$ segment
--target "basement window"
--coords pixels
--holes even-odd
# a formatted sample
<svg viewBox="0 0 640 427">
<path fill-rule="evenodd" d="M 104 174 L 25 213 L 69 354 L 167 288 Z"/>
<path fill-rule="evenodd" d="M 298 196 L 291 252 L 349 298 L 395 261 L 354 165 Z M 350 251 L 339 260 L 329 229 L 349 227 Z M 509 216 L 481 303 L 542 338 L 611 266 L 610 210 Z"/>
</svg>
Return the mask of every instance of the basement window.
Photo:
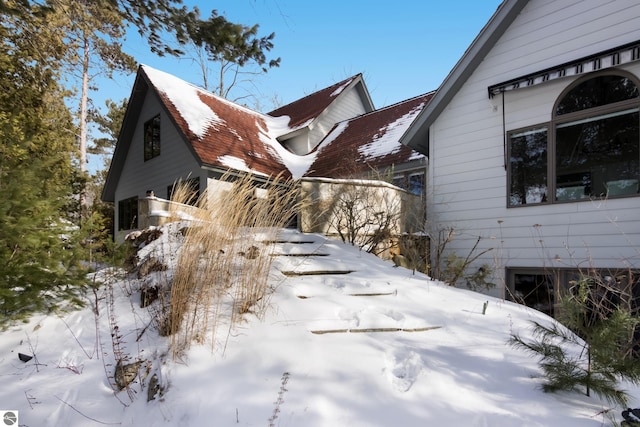
<svg viewBox="0 0 640 427">
<path fill-rule="evenodd" d="M 588 280 L 589 285 L 595 290 L 594 294 L 603 299 L 602 303 L 610 303 L 631 310 L 634 315 L 640 314 L 640 271 L 630 269 L 608 268 L 589 268 L 585 269 L 563 268 L 552 269 L 542 268 L 507 268 L 506 274 L 507 282 L 507 299 L 528 306 L 551 316 L 557 316 L 561 299 L 577 292 L 580 280 Z"/>
</svg>

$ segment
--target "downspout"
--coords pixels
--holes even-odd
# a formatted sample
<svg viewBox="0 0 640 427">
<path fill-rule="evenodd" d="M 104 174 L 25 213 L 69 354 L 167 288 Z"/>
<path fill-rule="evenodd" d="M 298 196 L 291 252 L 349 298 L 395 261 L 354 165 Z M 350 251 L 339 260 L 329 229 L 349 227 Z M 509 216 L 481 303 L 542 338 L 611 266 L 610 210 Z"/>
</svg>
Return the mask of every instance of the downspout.
<svg viewBox="0 0 640 427">
<path fill-rule="evenodd" d="M 502 91 L 502 119 L 503 141 L 503 159 L 505 172 L 507 169 L 507 142 L 506 133 L 505 100 L 505 93 L 506 92 Z"/>
</svg>

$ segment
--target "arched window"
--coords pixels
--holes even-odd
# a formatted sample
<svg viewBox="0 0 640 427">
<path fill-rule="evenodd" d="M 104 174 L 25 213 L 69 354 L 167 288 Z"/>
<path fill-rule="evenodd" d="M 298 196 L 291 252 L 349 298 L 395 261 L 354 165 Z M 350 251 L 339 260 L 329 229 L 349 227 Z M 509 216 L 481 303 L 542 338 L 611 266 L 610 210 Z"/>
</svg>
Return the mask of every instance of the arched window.
<svg viewBox="0 0 640 427">
<path fill-rule="evenodd" d="M 598 197 L 614 197 L 638 193 L 640 154 L 639 146 L 640 100 L 637 86 L 629 77 L 618 75 L 601 75 L 580 82 L 571 88 L 559 99 L 554 113 L 555 133 L 555 194 L 558 201 Z"/>
<path fill-rule="evenodd" d="M 509 133 L 510 166 L 509 171 L 509 206 L 620 197 L 638 195 L 640 176 L 640 95 L 637 84 L 632 77 L 622 74 L 602 74 L 577 81 L 560 96 L 554 107 L 551 123 Z"/>
</svg>

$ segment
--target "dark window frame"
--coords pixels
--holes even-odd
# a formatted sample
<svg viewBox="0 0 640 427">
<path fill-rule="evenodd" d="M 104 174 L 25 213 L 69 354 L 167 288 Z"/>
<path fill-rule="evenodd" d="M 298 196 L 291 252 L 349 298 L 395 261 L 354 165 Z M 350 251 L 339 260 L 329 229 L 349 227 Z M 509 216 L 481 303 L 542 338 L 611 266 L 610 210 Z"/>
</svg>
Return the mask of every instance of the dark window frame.
<svg viewBox="0 0 640 427">
<path fill-rule="evenodd" d="M 556 313 L 561 296 L 566 295 L 581 277 L 593 277 L 598 276 L 603 279 L 609 277 L 616 279 L 612 282 L 607 282 L 611 289 L 623 290 L 621 295 L 625 295 L 626 301 L 622 301 L 637 314 L 640 310 L 640 270 L 631 268 L 624 268 L 592 267 L 584 269 L 565 267 L 552 268 L 538 267 L 505 267 L 506 299 L 541 311 L 553 317 Z M 551 289 L 553 293 L 551 300 L 542 301 L 541 306 L 527 305 L 527 300 L 531 302 L 532 292 L 528 295 L 517 295 L 515 279 L 517 275 L 528 276 L 546 276 L 550 279 L 551 283 L 546 284 L 547 290 Z M 537 286 L 546 286 L 541 283 Z M 543 288 L 541 294 L 545 293 Z"/>
<path fill-rule="evenodd" d="M 426 189 L 426 171 L 422 168 L 420 169 L 412 169 L 395 173 L 392 178 L 392 183 L 398 187 L 410 193 L 423 198 L 425 197 Z M 420 186 L 413 185 L 416 181 L 414 179 L 419 176 Z M 421 191 L 418 192 L 414 190 L 419 187 Z"/>
<path fill-rule="evenodd" d="M 144 160 L 145 162 L 159 156 L 161 149 L 161 123 L 160 114 L 159 113 L 144 123 L 143 132 L 143 144 Z"/>
<path fill-rule="evenodd" d="M 551 121 L 509 131 L 506 135 L 507 145 L 507 208 L 587 201 L 596 198 L 611 198 L 638 197 L 640 193 L 637 182 L 640 182 L 640 96 L 611 103 L 557 114 L 558 107 L 573 90 L 590 81 L 607 76 L 625 78 L 640 88 L 639 80 L 629 73 L 617 70 L 613 72 L 596 73 L 577 80 L 566 88 L 554 103 Z M 567 169 L 567 173 L 563 175 L 559 171 L 557 163 L 563 147 L 559 142 L 559 131 L 587 123 L 594 123 L 594 127 L 604 127 L 604 121 L 614 118 L 629 119 L 631 124 L 635 121 L 636 127 L 631 129 L 631 133 L 635 131 L 637 138 L 636 154 L 638 164 L 635 168 L 635 174 L 630 180 L 632 188 L 618 192 L 612 192 L 611 183 L 621 183 L 626 180 L 604 180 L 604 176 L 613 169 L 611 163 L 605 163 L 600 169 L 601 177 L 594 179 L 586 166 L 584 171 Z M 516 163 L 511 160 L 517 155 L 514 148 L 515 138 L 532 131 L 546 128 L 546 174 L 544 178 L 544 194 L 536 200 L 528 201 L 524 190 L 518 192 L 512 186 L 519 185 L 513 176 Z M 589 157 L 585 155 L 584 159 L 589 162 Z M 583 194 L 577 194 L 580 187 Z M 637 181 L 634 189 L 632 181 Z M 592 158 L 590 162 L 596 163 Z"/>
<path fill-rule="evenodd" d="M 120 200 L 118 203 L 118 231 L 125 230 L 130 230 L 138 228 L 138 220 L 139 216 L 138 209 L 138 196 L 128 197 L 130 198 Z"/>
</svg>

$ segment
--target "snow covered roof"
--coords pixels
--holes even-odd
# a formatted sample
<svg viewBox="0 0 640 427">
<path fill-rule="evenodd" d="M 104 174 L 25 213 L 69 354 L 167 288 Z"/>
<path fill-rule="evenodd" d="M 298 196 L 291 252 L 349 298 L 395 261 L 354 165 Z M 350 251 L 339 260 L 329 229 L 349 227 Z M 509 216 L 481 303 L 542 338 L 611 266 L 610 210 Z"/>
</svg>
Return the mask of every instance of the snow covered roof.
<svg viewBox="0 0 640 427">
<path fill-rule="evenodd" d="M 156 93 L 185 140 L 202 166 L 249 172 L 259 175 L 301 178 L 313 170 L 312 177 L 322 173 L 325 177 L 337 178 L 354 175 L 352 170 L 326 167 L 327 162 L 352 165 L 354 161 L 362 165 L 387 163 L 396 164 L 410 159 L 417 154 L 397 142 L 414 116 L 430 98 L 423 96 L 338 124 L 313 153 L 300 156 L 289 151 L 278 141 L 279 137 L 289 134 L 313 122 L 346 90 L 356 90 L 366 111 L 373 111 L 373 106 L 361 74 L 351 77 L 266 114 L 260 113 L 234 103 L 167 73 L 142 64 L 138 72 L 116 150 L 103 192 L 103 200 L 114 201 L 117 182 L 133 138 L 133 134 L 144 99 L 150 90 Z"/>
<path fill-rule="evenodd" d="M 400 143 L 399 140 L 415 118 L 429 102 L 435 92 L 430 92 L 350 120 L 337 124 L 318 147 L 315 160 L 310 166 L 306 176 L 320 177 L 347 177 L 390 166 L 406 163 L 424 158 L 425 156 Z"/>
<path fill-rule="evenodd" d="M 329 133 L 316 152 L 305 156 L 295 155 L 284 148 L 276 139 L 314 120 L 347 88 L 362 80 L 362 76 L 358 74 L 275 110 L 266 115 L 238 105 L 186 82 L 174 76 L 147 66 L 142 66 L 142 70 L 161 97 L 179 126 L 204 164 L 212 166 L 221 166 L 266 175 L 274 175 L 279 173 L 296 178 L 304 176 L 344 177 L 353 175 L 355 165 L 363 169 L 407 162 L 423 156 L 398 142 L 400 137 L 434 93 L 426 94 L 370 113 L 339 124 Z"/>
<path fill-rule="evenodd" d="M 290 174 L 286 161 L 289 157 L 286 150 L 275 138 L 279 135 L 272 130 L 287 131 L 287 126 L 280 122 L 287 119 L 270 117 L 231 102 L 212 93 L 188 83 L 172 75 L 143 65 L 141 71 L 160 96 L 172 117 L 204 165 L 222 167 L 269 176 L 281 173 Z"/>
<path fill-rule="evenodd" d="M 289 125 L 293 130 L 306 126 L 315 119 L 342 93 L 349 87 L 351 87 L 358 83 L 362 83 L 362 75 L 358 74 L 307 96 L 270 112 L 269 115 L 275 117 L 287 116 L 290 118 Z M 362 94 L 368 111 L 373 111 L 374 107 L 365 89 Z"/>
</svg>

